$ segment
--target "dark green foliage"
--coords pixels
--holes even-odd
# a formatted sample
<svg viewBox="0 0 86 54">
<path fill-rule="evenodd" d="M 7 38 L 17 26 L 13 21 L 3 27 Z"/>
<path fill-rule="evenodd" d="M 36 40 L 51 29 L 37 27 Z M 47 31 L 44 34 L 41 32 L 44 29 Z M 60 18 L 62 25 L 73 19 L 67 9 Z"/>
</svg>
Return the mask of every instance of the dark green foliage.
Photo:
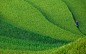
<svg viewBox="0 0 86 54">
<path fill-rule="evenodd" d="M 51 49 L 57 47 L 64 45 L 64 44 L 59 43 L 53 44 L 47 44 L 49 43 L 46 44 L 38 42 L 31 41 L 27 41 L 13 38 L 3 37 L 5 36 L 0 36 L 0 47 L 1 49 L 5 49 L 18 50 L 25 50 L 38 51 Z"/>
<path fill-rule="evenodd" d="M 8 53 L 9 51 L 9 54 L 15 53 L 16 54 L 16 53 L 19 54 L 17 53 L 24 54 L 86 54 L 86 37 L 82 37 L 84 38 L 81 38 L 74 42 L 72 42 L 59 48 L 51 49 L 52 50 L 40 51 L 29 51 L 15 50 L 11 50 L 5 49 L 7 50 L 3 49 L 0 49 L 0 52 L 4 54 Z M 4 45 L 2 48 L 5 48 L 7 46 L 5 45 L 9 45 L 9 44 L 1 44 Z M 13 47 L 12 46 L 12 45 L 9 46 Z M 27 49 L 26 46 L 25 48 Z M 15 46 L 14 45 L 14 47 L 15 47 Z M 17 48 L 17 47 L 16 46 L 16 48 Z M 23 49 L 23 48 L 22 47 L 22 49 Z M 35 48 L 34 47 L 34 49 L 35 49 Z"/>
</svg>

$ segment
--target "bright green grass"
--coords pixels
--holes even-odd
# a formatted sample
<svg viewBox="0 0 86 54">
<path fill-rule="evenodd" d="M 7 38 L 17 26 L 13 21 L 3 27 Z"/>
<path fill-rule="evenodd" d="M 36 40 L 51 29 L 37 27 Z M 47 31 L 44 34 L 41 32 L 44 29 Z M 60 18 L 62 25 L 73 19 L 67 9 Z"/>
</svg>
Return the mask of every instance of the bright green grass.
<svg viewBox="0 0 86 54">
<path fill-rule="evenodd" d="M 0 10 L 1 14 L 0 15 L 1 19 L 3 19 L 10 23 L 22 28 L 35 32 L 41 34 L 45 35 L 50 36 L 57 39 L 70 41 L 73 40 L 78 39 L 76 38 L 83 37 L 72 33 L 60 28 L 61 27 L 58 27 L 54 25 L 48 21 L 46 19 L 42 14 L 43 13 L 41 13 L 35 8 L 28 3 L 24 1 L 20 0 L 22 1 L 18 0 L 11 0 L 13 1 L 9 0 L 11 1 L 9 2 L 6 0 L 0 0 L 1 5 L 0 6 Z M 81 34 L 80 32 L 79 34 Z"/>
<path fill-rule="evenodd" d="M 77 1 L 73 0 L 63 0 L 67 5 L 69 8 L 71 12 L 74 16 L 75 20 L 79 22 L 79 27 L 80 31 L 84 34 L 86 34 L 86 0 L 75 0 Z"/>
<path fill-rule="evenodd" d="M 0 48 L 3 49 L 17 50 L 26 50 L 35 51 L 39 51 L 48 50 L 56 47 L 56 48 L 61 46 L 65 44 L 64 42 L 64 44 L 60 43 L 48 44 L 47 42 L 46 44 L 44 43 L 31 41 L 27 41 L 19 39 L 11 38 L 6 37 L 4 36 L 0 36 Z"/>
<path fill-rule="evenodd" d="M 80 34 L 79 31 L 75 25 L 74 21 L 72 17 L 72 15 L 65 3 L 60 0 L 24 0 L 29 3 L 39 10 L 46 18 L 48 20 L 57 26 L 61 27 L 62 28 L 75 34 Z M 40 1 L 40 2 L 39 3 L 39 1 Z"/>
<path fill-rule="evenodd" d="M 43 51 L 27 51 L 15 50 L 11 50 L 5 49 L 7 50 L 1 49 L 0 48 L 0 53 L 7 54 L 5 53 L 13 54 L 17 53 L 24 54 L 28 54 L 26 53 L 30 54 L 28 53 L 33 54 L 86 54 L 86 37 L 82 38 L 81 38 L 74 42 L 68 44 L 62 47 L 49 50 Z"/>
<path fill-rule="evenodd" d="M 1 28 L 0 32 L 0 36 L 1 34 L 0 39 L 0 48 L 3 49 L 10 49 L 14 50 L 12 49 L 17 50 L 26 50 L 35 51 L 39 51 L 48 50 L 56 47 L 56 48 L 61 46 L 70 42 L 70 41 L 61 40 L 53 38 L 48 36 L 44 36 L 44 35 L 31 32 L 20 28 L 16 27 L 15 26 L 8 23 L 1 19 L 0 20 L 0 30 Z"/>
<path fill-rule="evenodd" d="M 86 37 L 82 38 L 81 38 L 74 42 L 70 43 L 69 44 L 62 47 L 60 47 L 62 48 L 57 51 L 57 54 L 62 54 L 60 53 L 65 54 L 86 54 Z"/>
<path fill-rule="evenodd" d="M 51 36 L 44 36 L 46 35 L 39 34 L 29 31 L 19 28 L 13 25 L 8 23 L 1 19 L 0 20 L 0 30 L 1 28 L 0 33 L 1 36 L 6 36 L 7 37 L 19 39 L 27 41 L 32 41 L 36 42 L 47 43 L 52 44 L 60 42 L 63 43 L 69 43 L 71 41 L 62 40 L 50 37 Z"/>
<path fill-rule="evenodd" d="M 17 53 L 17 54 L 27 54 L 28 53 L 28 54 L 57 54 L 58 52 L 59 54 L 67 54 L 68 53 L 68 54 L 77 54 L 78 53 L 78 54 L 85 54 L 86 51 L 85 50 L 86 50 L 86 37 L 85 38 L 82 38 L 78 40 L 76 42 L 70 43 L 68 45 L 65 45 L 66 46 L 60 47 L 61 48 L 51 49 L 51 50 L 46 50 L 46 51 L 23 51 L 18 49 L 20 49 L 24 48 L 25 49 L 27 50 L 28 49 L 28 46 L 26 46 L 24 47 L 24 43 L 26 43 L 26 41 L 24 40 L 24 43 L 22 43 L 23 40 L 20 41 L 20 40 L 17 39 L 14 39 L 14 38 L 12 39 L 13 42 L 11 42 L 11 39 L 6 37 L 2 37 L 0 36 L 1 40 L 3 39 L 3 40 L 5 40 L 5 41 L 2 41 L 3 43 L 0 42 L 0 44 L 2 46 L 2 49 L 0 49 L 0 54 L 7 54 L 8 53 L 8 54 L 13 54 L 13 53 L 16 54 Z M 55 38 L 55 35 L 61 35 L 61 37 L 60 38 L 58 38 L 59 36 L 57 37 L 58 39 L 62 39 L 62 40 L 74 40 L 80 37 L 82 37 L 82 36 L 75 35 L 71 33 L 60 28 L 56 27 L 54 29 L 56 28 L 59 32 L 57 33 L 57 30 L 56 33 L 53 34 L 53 35 L 51 35 L 51 37 L 54 37 Z M 0 17 L 8 22 L 12 23 L 13 24 L 18 26 L 19 25 L 19 27 L 25 28 L 25 29 L 30 30 L 29 28 L 32 28 L 32 27 L 28 27 L 28 28 L 26 28 L 21 25 L 21 26 L 19 24 L 17 24 L 17 21 L 16 24 L 15 24 L 15 22 L 14 23 L 8 20 L 8 19 L 13 18 L 12 16 L 10 17 L 9 11 L 8 12 L 6 11 L 5 12 L 1 10 L 1 6 L 4 6 L 4 4 L 9 4 L 9 3 L 11 4 L 11 0 L 9 0 L 10 2 L 7 3 L 5 3 L 6 0 L 2 0 L 2 1 L 0 1 L 0 3 L 1 5 L 0 5 Z M 37 30 L 34 31 L 34 32 L 36 32 L 41 34 L 44 34 L 50 36 L 49 34 L 46 34 L 46 33 L 40 33 L 40 32 L 37 32 Z M 18 45 L 17 44 L 20 44 L 21 45 L 20 43 L 22 43 L 23 44 L 22 47 L 18 47 Z M 16 13 L 13 12 L 12 14 L 13 16 L 16 15 L 18 17 L 18 15 L 16 15 Z M 13 1 L 13 4 L 15 3 L 16 5 L 18 1 L 17 0 L 15 2 Z M 56 45 L 51 44 L 50 46 L 52 45 L 53 46 L 55 47 Z M 18 13 L 17 14 L 23 12 L 21 11 L 21 12 L 18 11 Z M 7 43 L 6 40 L 10 40 Z M 48 44 L 47 45 L 43 45 L 43 46 L 48 46 Z M 30 41 L 29 43 L 27 42 L 27 44 L 31 43 Z M 34 49 L 34 47 L 29 49 Z M 16 42 L 16 44 L 13 43 L 13 42 Z M 14 11 L 12 9 L 10 11 Z M 52 31 L 52 30 L 48 30 L 48 31 Z M 12 44 L 8 44 L 8 43 L 12 43 Z M 9 15 L 7 18 L 7 15 Z M 15 17 L 14 17 L 14 20 L 15 20 Z M 47 30 L 44 30 L 44 31 L 47 31 Z M 5 35 L 6 32 L 5 33 L 3 33 Z M 43 50 L 44 48 L 41 48 Z M 14 50 L 11 50 L 11 49 L 14 49 Z M 21 3 L 23 3 L 23 1 Z M 11 8 L 12 6 L 10 6 Z M 9 10 L 9 8 L 7 10 Z M 5 13 L 7 13 L 7 15 Z M 13 13 L 15 14 L 13 15 Z M 22 16 L 22 14 L 20 14 Z M 32 29 L 31 31 L 33 31 Z M 67 39 L 65 39 L 67 37 Z M 34 42 L 33 44 L 35 44 Z M 9 48 L 8 46 L 10 46 Z M 16 50 L 17 48 L 18 50 Z M 9 6 L 9 5 L 6 5 Z M 5 9 L 5 8 L 2 8 Z M 0 24 L 1 24 L 1 21 Z M 1 33 L 1 30 L 0 30 Z M 37 44 L 38 42 L 36 43 Z M 21 1 L 19 0 L 19 1 Z M 17 9 L 15 8 L 15 9 Z M 21 19 L 20 20 L 21 21 Z M 50 25 L 50 23 L 49 24 Z M 44 32 L 42 31 L 42 32 Z M 54 35 L 54 34 L 56 34 Z M 64 37 L 63 36 L 64 35 Z M 66 35 L 68 35 L 66 36 Z M 68 38 L 70 38 L 68 39 Z M 71 39 L 71 38 L 73 38 Z M 19 41 L 17 42 L 17 41 Z M 19 43 L 19 42 L 21 42 Z M 41 44 L 39 43 L 39 44 Z M 3 2 L 2 2 L 3 1 Z M 4 4 L 3 3 L 4 3 Z M 25 5 L 25 4 L 24 4 Z M 20 5 L 19 5 L 20 6 Z M 18 6 L 17 6 L 18 7 Z M 32 6 L 31 6 L 32 7 Z M 7 8 L 7 7 L 6 7 Z M 20 8 L 21 9 L 21 8 Z M 16 11 L 17 12 L 17 11 Z M 27 12 L 27 11 L 26 11 Z M 40 12 L 39 12 L 40 13 Z M 38 13 L 37 13 L 38 14 Z M 42 15 L 41 15 L 42 16 Z M 19 16 L 20 17 L 20 16 Z M 24 19 L 23 19 L 24 20 Z M 43 21 L 44 22 L 44 21 Z M 24 24 L 23 24 L 24 25 Z M 52 25 L 52 24 L 51 24 Z M 3 25 L 2 26 L 3 26 Z M 9 26 L 8 26 L 9 27 Z M 4 27 L 5 28 L 5 27 Z M 47 28 L 47 27 L 46 27 Z M 52 28 L 53 28 L 53 27 Z M 57 28 L 58 28 L 58 29 Z M 7 29 L 8 30 L 8 29 Z M 55 30 L 54 30 L 55 31 Z M 51 32 L 52 33 L 52 32 Z M 64 33 L 63 32 L 64 32 Z M 32 33 L 33 34 L 33 33 Z M 57 33 L 57 34 L 56 33 Z M 62 33 L 63 33 L 63 34 Z M 34 35 L 33 35 L 34 36 Z M 6 39 L 6 40 L 5 39 Z M 8 49 L 7 49 L 8 48 Z M 39 48 L 40 49 L 40 48 Z M 10 49 L 10 50 L 9 50 Z"/>
</svg>

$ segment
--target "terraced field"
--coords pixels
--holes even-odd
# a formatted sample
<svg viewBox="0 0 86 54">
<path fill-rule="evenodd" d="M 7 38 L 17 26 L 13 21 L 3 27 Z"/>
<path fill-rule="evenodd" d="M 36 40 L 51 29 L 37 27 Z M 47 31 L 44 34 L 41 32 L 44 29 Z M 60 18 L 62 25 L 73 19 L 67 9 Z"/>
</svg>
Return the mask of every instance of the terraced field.
<svg viewBox="0 0 86 54">
<path fill-rule="evenodd" d="M 73 25 L 75 24 L 73 20 L 72 15 L 68 8 L 67 9 L 67 5 L 63 2 L 60 0 L 49 0 L 45 1 L 47 0 L 44 1 L 40 0 L 42 1 L 38 0 L 24 0 L 29 3 L 37 9 L 44 15 L 46 19 L 55 25 L 61 28 L 71 32 L 75 34 L 79 34 L 79 33 L 78 29 Z M 39 1 L 40 1 L 40 2 L 39 3 Z M 51 7 L 52 7 L 52 8 L 51 9 Z M 70 24 L 71 24 L 71 25 L 70 26 Z M 71 30 L 71 28 L 72 28 L 72 29 Z"/>
<path fill-rule="evenodd" d="M 75 19 L 75 20 L 79 22 L 79 29 L 81 32 L 82 33 L 86 35 L 86 1 L 85 0 L 81 1 L 83 0 L 76 1 L 78 0 L 74 1 L 76 0 L 69 0 L 71 1 L 67 0 L 63 0 L 67 5 L 69 8 Z"/>
<path fill-rule="evenodd" d="M 85 12 L 86 6 L 86 1 L 78 0 L 80 1 L 70 0 L 71 1 L 67 0 L 35 0 L 0 0 L 0 54 L 4 54 L 8 53 L 11 54 L 15 53 L 19 54 L 72 54 L 70 53 L 74 54 L 79 53 L 84 54 L 86 51 L 86 34 L 85 30 L 86 32 L 85 26 L 86 28 L 86 15 L 86 10 Z M 75 25 L 74 19 L 79 22 L 79 27 L 78 29 Z"/>
<path fill-rule="evenodd" d="M 14 53 L 20 54 L 18 53 L 23 54 L 86 54 L 86 45 L 85 47 L 86 43 L 86 37 L 82 38 L 81 38 L 76 41 L 63 46 L 62 47 L 49 50 L 43 51 L 28 51 L 14 50 L 9 50 L 7 49 L 3 50 L 5 49 L 0 49 L 0 53 L 1 52 L 4 54 L 8 53 L 11 54 L 11 53 L 16 54 Z"/>
</svg>

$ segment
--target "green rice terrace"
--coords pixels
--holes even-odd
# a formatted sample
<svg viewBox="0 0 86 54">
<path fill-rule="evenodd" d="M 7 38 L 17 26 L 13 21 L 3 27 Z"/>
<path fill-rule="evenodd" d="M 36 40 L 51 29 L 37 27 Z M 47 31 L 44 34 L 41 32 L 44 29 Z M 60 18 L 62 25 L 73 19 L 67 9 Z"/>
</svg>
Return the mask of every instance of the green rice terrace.
<svg viewBox="0 0 86 54">
<path fill-rule="evenodd" d="M 54 0 L 0 0 L 0 54 L 86 54 L 86 0 Z M 78 22 L 78 28 L 75 24 L 77 20 Z"/>
</svg>

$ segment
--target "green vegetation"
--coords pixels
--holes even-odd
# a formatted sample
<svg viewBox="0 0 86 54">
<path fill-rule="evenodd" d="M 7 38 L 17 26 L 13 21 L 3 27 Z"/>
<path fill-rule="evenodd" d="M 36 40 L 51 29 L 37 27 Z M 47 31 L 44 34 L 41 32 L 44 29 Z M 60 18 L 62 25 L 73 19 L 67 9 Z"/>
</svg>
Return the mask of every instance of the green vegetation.
<svg viewBox="0 0 86 54">
<path fill-rule="evenodd" d="M 2 20 L 0 20 L 0 24 L 1 22 L 0 26 L 1 32 L 0 30 L 0 35 L 5 35 L 3 36 L 4 37 L 0 36 L 0 40 L 1 44 L 0 42 L 0 48 L 9 49 L 21 50 L 19 49 L 23 50 L 29 50 L 36 51 L 41 50 L 45 50 L 57 47 L 61 46 L 69 42 L 70 41 L 59 40 L 49 37 L 38 34 L 28 31 L 23 30 L 13 26 L 7 23 Z M 8 37 L 10 38 L 7 38 Z M 16 39 L 13 39 L 14 38 Z"/>
<path fill-rule="evenodd" d="M 69 43 L 71 41 L 62 40 L 54 38 L 40 34 L 35 33 L 30 31 L 25 30 L 17 27 L 4 21 L 5 20 L 0 19 L 0 27 L 1 31 L 0 29 L 0 35 L 2 36 L 6 36 L 7 37 L 19 39 L 27 41 L 32 41 L 44 43 L 54 44 L 59 42 L 64 43 Z M 51 42 L 51 40 L 52 40 L 52 41 Z"/>
<path fill-rule="evenodd" d="M 57 26 L 61 27 L 62 28 L 75 34 L 80 34 L 80 33 L 76 26 L 75 27 L 75 23 L 72 17 L 72 15 L 68 8 L 66 4 L 60 0 L 42 0 L 44 1 L 40 0 L 24 0 L 29 3 L 37 9 L 44 15 L 46 19 Z M 40 2 L 39 3 L 39 1 L 40 1 Z M 71 28 L 72 28 L 72 29 L 71 30 Z"/>
<path fill-rule="evenodd" d="M 9 53 L 10 54 L 14 53 L 15 54 L 16 53 L 25 54 L 29 53 L 27 54 L 31 53 L 29 54 L 86 54 L 86 37 L 82 38 L 81 38 L 76 41 L 63 46 L 62 47 L 49 50 L 43 51 L 27 51 L 15 50 L 11 50 L 5 49 L 7 50 L 1 49 L 0 48 L 0 52 L 4 54 Z"/>
<path fill-rule="evenodd" d="M 84 38 L 81 38 L 74 42 L 68 44 L 60 48 L 57 52 L 57 54 L 62 54 L 60 53 L 65 54 L 86 54 L 86 37 L 82 37 Z"/>
<path fill-rule="evenodd" d="M 71 41 L 60 40 L 52 38 L 48 36 L 46 36 L 39 34 L 28 31 L 15 27 L 15 26 L 8 23 L 1 19 L 0 20 L 0 27 L 1 31 L 0 29 L 0 35 L 3 35 L 1 36 L 0 37 L 0 48 L 3 49 L 1 48 L 6 49 L 10 49 L 21 50 L 19 49 L 24 50 L 29 50 L 33 51 L 44 50 L 50 49 L 61 46 L 70 42 Z"/>
<path fill-rule="evenodd" d="M 47 43 L 46 44 L 44 43 L 31 41 L 27 41 L 19 39 L 11 38 L 6 37 L 2 36 L 0 36 L 0 49 L 5 49 L 18 50 L 24 50 L 37 51 L 46 50 L 51 49 L 56 47 L 56 48 L 65 44 L 64 42 L 64 44 L 60 43 L 51 44 Z"/>
<path fill-rule="evenodd" d="M 83 1 L 81 0 L 77 1 L 73 0 L 68 1 L 70 0 L 0 0 L 0 54 L 86 54 L 86 28 L 85 30 L 86 24 L 86 9 L 86 1 L 84 0 Z M 79 30 L 75 25 L 75 21 L 74 23 L 73 16 L 76 22 L 77 20 L 79 23 Z"/>
<path fill-rule="evenodd" d="M 71 12 L 74 16 L 75 20 L 79 22 L 79 28 L 82 33 L 86 35 L 86 0 L 81 1 L 83 0 L 75 0 L 77 1 L 73 0 L 63 0 L 67 5 L 69 8 Z"/>
<path fill-rule="evenodd" d="M 82 36 L 77 35 L 63 29 L 61 29 L 61 28 L 54 25 L 47 20 L 40 12 L 28 3 L 24 1 L 16 0 L 18 1 L 14 0 L 13 0 L 9 2 L 6 1 L 8 0 L 1 0 L 0 3 L 3 5 L 0 5 L 1 9 L 0 8 L 1 16 L 0 15 L 1 19 L 3 19 L 12 24 L 18 26 L 16 27 L 21 27 L 21 28 L 35 32 L 41 34 L 48 36 L 50 36 L 57 39 L 70 41 L 73 40 L 77 39 L 78 38 Z M 81 33 L 78 34 L 83 35 Z"/>
</svg>

